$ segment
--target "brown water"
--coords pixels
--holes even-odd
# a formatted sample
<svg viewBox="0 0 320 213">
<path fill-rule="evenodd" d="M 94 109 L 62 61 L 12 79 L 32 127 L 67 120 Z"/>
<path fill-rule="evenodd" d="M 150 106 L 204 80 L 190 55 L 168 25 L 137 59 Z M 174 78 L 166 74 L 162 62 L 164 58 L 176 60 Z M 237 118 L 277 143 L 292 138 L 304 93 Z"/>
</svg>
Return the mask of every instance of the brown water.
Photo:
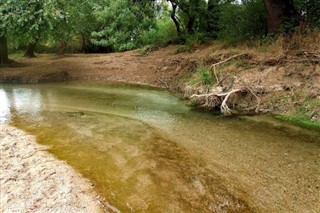
<svg viewBox="0 0 320 213">
<path fill-rule="evenodd" d="M 320 208 L 320 165 L 320 133 L 305 130 L 276 121 L 269 117 L 259 117 L 225 118 L 191 110 L 174 94 L 145 87 L 106 83 L 74 82 L 52 84 L 9 86 L 0 86 L 0 122 L 8 122 L 35 135 L 40 143 L 50 146 L 50 152 L 54 153 L 58 158 L 66 161 L 95 184 L 96 190 L 112 205 L 123 212 L 306 212 L 318 212 Z"/>
</svg>

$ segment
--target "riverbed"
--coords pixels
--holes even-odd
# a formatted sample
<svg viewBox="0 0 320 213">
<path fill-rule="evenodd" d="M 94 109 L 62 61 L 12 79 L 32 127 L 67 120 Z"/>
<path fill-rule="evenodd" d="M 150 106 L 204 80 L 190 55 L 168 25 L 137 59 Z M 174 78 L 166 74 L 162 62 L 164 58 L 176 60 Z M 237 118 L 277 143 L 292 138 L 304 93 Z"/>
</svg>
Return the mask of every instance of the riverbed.
<svg viewBox="0 0 320 213">
<path fill-rule="evenodd" d="M 224 117 L 208 112 L 199 112 L 186 106 L 178 95 L 169 92 L 148 87 L 102 82 L 71 82 L 62 83 L 31 85 L 0 85 L 0 122 L 13 125 L 35 136 L 38 143 L 47 146 L 49 151 L 59 159 L 65 161 L 94 184 L 94 188 L 108 203 L 123 212 L 318 212 L 320 208 L 320 161 L 320 133 L 303 129 L 277 121 L 270 117 Z"/>
</svg>

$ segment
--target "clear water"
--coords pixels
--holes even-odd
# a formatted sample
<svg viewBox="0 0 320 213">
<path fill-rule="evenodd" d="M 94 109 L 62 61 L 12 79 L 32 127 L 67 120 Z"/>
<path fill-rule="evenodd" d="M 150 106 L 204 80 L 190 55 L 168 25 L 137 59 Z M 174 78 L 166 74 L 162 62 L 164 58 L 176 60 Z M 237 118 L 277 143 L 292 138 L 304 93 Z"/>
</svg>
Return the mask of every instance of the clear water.
<svg viewBox="0 0 320 213">
<path fill-rule="evenodd" d="M 250 117 L 225 118 L 206 113 L 193 111 L 175 94 L 146 87 L 100 82 L 73 82 L 49 84 L 33 85 L 0 86 L 0 122 L 8 122 L 35 135 L 40 143 L 50 146 L 49 151 L 55 154 L 58 158 L 66 161 L 83 175 L 91 180 L 97 191 L 112 205 L 124 212 L 242 212 L 263 211 L 284 209 L 289 210 L 315 210 L 314 202 L 318 201 L 320 170 L 319 166 L 320 152 L 320 133 L 305 130 L 276 121 L 269 117 Z M 303 197 L 294 199 L 289 196 L 302 191 L 307 194 L 310 201 L 306 203 Z M 287 191 L 284 193 L 279 187 L 284 185 Z"/>
</svg>

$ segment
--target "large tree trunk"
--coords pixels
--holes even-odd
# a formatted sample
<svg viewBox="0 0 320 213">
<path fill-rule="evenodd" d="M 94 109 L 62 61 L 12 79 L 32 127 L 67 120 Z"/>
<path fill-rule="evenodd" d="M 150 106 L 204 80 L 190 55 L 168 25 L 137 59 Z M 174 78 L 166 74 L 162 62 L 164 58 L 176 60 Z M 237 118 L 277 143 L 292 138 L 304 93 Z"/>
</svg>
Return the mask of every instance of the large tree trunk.
<svg viewBox="0 0 320 213">
<path fill-rule="evenodd" d="M 5 36 L 3 35 L 4 36 L 0 36 L 0 66 L 4 66 L 8 65 L 9 62 L 8 55 L 7 41 Z"/>
<path fill-rule="evenodd" d="M 35 54 L 35 50 L 37 43 L 38 42 L 32 42 L 34 43 L 29 43 L 27 46 L 24 56 L 27 57 L 32 58 L 36 57 Z"/>
<path fill-rule="evenodd" d="M 293 20 L 295 13 L 295 9 L 293 4 L 293 0 L 264 0 L 265 7 L 267 12 L 268 30 L 269 33 L 275 33 L 279 32 L 279 27 L 285 22 Z"/>
</svg>

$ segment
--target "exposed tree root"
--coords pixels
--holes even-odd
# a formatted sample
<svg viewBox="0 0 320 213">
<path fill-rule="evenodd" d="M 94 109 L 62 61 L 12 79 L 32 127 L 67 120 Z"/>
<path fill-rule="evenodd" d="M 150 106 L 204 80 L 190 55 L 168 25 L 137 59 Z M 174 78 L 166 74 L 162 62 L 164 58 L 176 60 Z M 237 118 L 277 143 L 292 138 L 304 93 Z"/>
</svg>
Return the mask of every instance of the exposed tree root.
<svg viewBox="0 0 320 213">
<path fill-rule="evenodd" d="M 225 115 L 230 115 L 238 112 L 233 108 L 240 108 L 245 111 L 250 111 L 254 110 L 255 113 L 259 113 L 260 99 L 256 93 L 244 82 L 240 79 L 235 77 L 233 81 L 228 83 L 228 86 L 222 86 L 222 83 L 230 76 L 226 76 L 220 80 L 216 72 L 216 66 L 220 65 L 229 61 L 235 58 L 247 55 L 248 54 L 239 54 L 230 57 L 224 60 L 211 65 L 209 70 L 213 71 L 212 76 L 216 79 L 216 84 L 211 88 L 210 92 L 206 92 L 201 94 L 194 94 L 195 90 L 192 90 L 192 87 L 187 87 L 185 95 L 186 96 L 197 100 L 198 103 L 202 104 L 202 107 L 210 109 L 214 109 L 220 107 L 221 113 Z M 246 99 L 250 99 L 248 104 L 245 106 L 241 106 L 241 103 Z M 256 98 L 256 105 L 252 107 L 252 98 Z M 231 107 L 230 100 L 231 98 L 233 101 L 233 107 Z M 199 90 L 196 90 L 197 93 L 199 93 Z"/>
<path fill-rule="evenodd" d="M 242 88 L 238 89 L 234 89 L 228 92 L 222 93 L 217 93 L 215 92 L 207 94 L 203 94 L 199 95 L 195 94 L 192 95 L 191 98 L 195 98 L 205 100 L 205 102 L 203 105 L 203 107 L 210 108 L 212 109 L 218 106 L 220 106 L 221 113 L 225 115 L 229 115 L 232 114 L 232 110 L 229 107 L 227 103 L 231 95 L 240 92 L 245 92 L 246 88 Z"/>
<path fill-rule="evenodd" d="M 203 103 L 202 107 L 213 109 L 217 107 L 220 107 L 221 113 L 225 115 L 230 115 L 236 113 L 236 111 L 230 109 L 228 102 L 230 98 L 232 95 L 236 95 L 241 98 L 242 94 L 246 94 L 245 96 L 250 93 L 253 97 L 255 97 L 257 104 L 254 106 L 249 106 L 245 109 L 243 109 L 250 112 L 253 108 L 255 113 L 259 113 L 260 102 L 260 98 L 248 87 L 240 87 L 242 88 L 233 89 L 227 92 L 221 93 L 214 92 L 206 94 L 194 94 L 189 98 L 195 98 L 201 103 Z"/>
</svg>

